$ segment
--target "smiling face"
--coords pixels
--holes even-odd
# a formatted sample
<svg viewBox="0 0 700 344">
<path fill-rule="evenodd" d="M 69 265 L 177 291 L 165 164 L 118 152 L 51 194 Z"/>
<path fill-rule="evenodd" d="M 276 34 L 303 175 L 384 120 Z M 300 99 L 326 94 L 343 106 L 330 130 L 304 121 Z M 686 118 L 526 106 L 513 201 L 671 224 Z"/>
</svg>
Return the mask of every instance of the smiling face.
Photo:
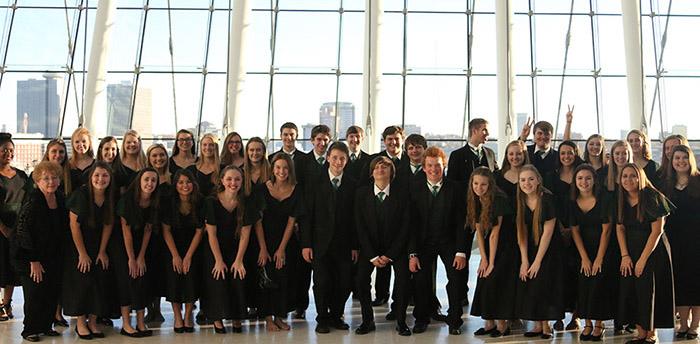
<svg viewBox="0 0 700 344">
<path fill-rule="evenodd" d="M 690 160 L 688 154 L 684 152 L 680 151 L 673 152 L 672 161 L 672 167 L 677 173 L 681 173 L 686 174 L 690 172 Z"/>
<path fill-rule="evenodd" d="M 575 161 L 576 154 L 574 148 L 568 145 L 560 145 L 559 148 L 559 157 L 561 165 L 565 167 L 569 167 L 572 166 Z"/>
<path fill-rule="evenodd" d="M 206 137 L 201 140 L 200 145 L 201 152 L 203 157 L 209 158 L 213 158 L 215 156 L 216 152 L 216 145 L 213 140 L 213 139 L 209 137 Z"/>
<path fill-rule="evenodd" d="M 621 175 L 621 185 L 626 191 L 631 193 L 639 191 L 639 177 L 636 170 L 633 167 L 629 166 L 622 170 Z"/>
<path fill-rule="evenodd" d="M 589 140 L 587 144 L 586 148 L 588 152 L 589 156 L 600 157 L 602 153 L 602 143 L 600 139 L 601 138 L 595 137 Z"/>
<path fill-rule="evenodd" d="M 676 138 L 672 139 L 668 139 L 664 144 L 664 148 L 663 146 L 664 152 L 664 157 L 669 160 L 671 160 L 671 154 L 674 147 L 681 144 L 680 140 Z"/>
<path fill-rule="evenodd" d="M 192 135 L 191 135 L 187 133 L 181 133 L 177 134 L 177 145 L 179 150 L 183 152 L 190 152 L 194 143 Z"/>
<path fill-rule="evenodd" d="M 277 160 L 276 160 L 273 166 L 273 174 L 275 177 L 276 181 L 281 182 L 285 182 L 288 180 L 289 176 L 289 167 L 287 161 L 283 159 L 279 159 Z"/>
<path fill-rule="evenodd" d="M 14 157 L 14 144 L 11 142 L 6 142 L 6 143 L 0 146 L 0 165 L 1 163 L 4 167 L 5 166 L 9 165 L 12 161 Z"/>
<path fill-rule="evenodd" d="M 535 172 L 530 170 L 522 170 L 519 175 L 519 186 L 521 191 L 527 195 L 531 195 L 533 193 L 537 190 L 540 183 L 538 178 Z"/>
<path fill-rule="evenodd" d="M 398 133 L 388 135 L 384 138 L 384 142 L 387 152 L 393 156 L 397 156 L 401 154 L 401 147 L 403 143 L 403 138 L 402 134 Z"/>
<path fill-rule="evenodd" d="M 234 169 L 228 169 L 221 178 L 221 182 L 224 187 L 224 192 L 230 192 L 234 194 L 237 194 L 241 188 L 242 182 L 243 182 L 243 178 L 241 174 L 238 170 Z"/>
<path fill-rule="evenodd" d="M 542 149 L 546 149 L 550 146 L 552 133 L 548 131 L 545 131 L 540 128 L 536 128 L 534 134 L 534 141 L 538 148 Z"/>
<path fill-rule="evenodd" d="M 233 154 L 237 154 L 242 148 L 242 140 L 240 136 L 236 135 L 232 135 L 226 143 L 226 146 L 229 153 Z"/>
<path fill-rule="evenodd" d="M 247 153 L 250 161 L 255 164 L 260 163 L 264 157 L 264 149 L 262 144 L 258 142 L 251 142 L 248 144 Z"/>
<path fill-rule="evenodd" d="M 100 152 L 99 153 L 101 156 L 103 161 L 108 162 L 106 163 L 111 163 L 116 159 L 117 155 L 117 143 L 114 141 L 108 141 L 103 144 Z"/>
<path fill-rule="evenodd" d="M 592 192 L 594 185 L 594 175 L 588 170 L 580 170 L 575 177 L 575 182 L 576 186 L 581 193 L 588 193 Z"/>
<path fill-rule="evenodd" d="M 386 163 L 379 161 L 374 167 L 372 174 L 374 180 L 376 184 L 380 184 L 384 185 L 388 184 L 391 178 L 391 167 Z"/>
<path fill-rule="evenodd" d="M 418 145 L 408 144 L 406 148 L 407 154 L 410 160 L 413 164 L 421 164 L 423 159 L 423 156 L 425 149 L 422 145 Z"/>
<path fill-rule="evenodd" d="M 58 144 L 51 144 L 47 149 L 47 155 L 48 161 L 54 162 L 60 165 L 64 162 L 66 157 L 66 153 L 65 149 L 62 145 Z"/>
<path fill-rule="evenodd" d="M 88 136 L 86 135 L 79 135 L 72 140 L 73 151 L 79 155 L 83 155 L 87 153 L 90 147 L 90 141 Z"/>
<path fill-rule="evenodd" d="M 347 164 L 348 156 L 342 150 L 338 149 L 332 149 L 329 153 L 327 158 L 329 165 L 330 170 L 333 175 L 338 176 L 342 174 L 346 164 Z"/>
<path fill-rule="evenodd" d="M 140 181 L 141 192 L 144 197 L 149 197 L 155 190 L 158 183 L 158 176 L 155 172 L 151 171 L 147 171 L 142 174 Z"/>
<path fill-rule="evenodd" d="M 165 168 L 167 161 L 167 153 L 162 147 L 157 147 L 150 150 L 148 158 L 150 165 L 157 169 Z"/>
<path fill-rule="evenodd" d="M 109 172 L 105 169 L 97 166 L 91 176 L 91 183 L 94 190 L 103 191 L 109 187 L 111 179 Z"/>
<path fill-rule="evenodd" d="M 618 168 L 623 166 L 627 163 L 630 162 L 630 158 L 628 150 L 625 146 L 617 146 L 613 151 L 613 160 L 615 164 L 616 164 Z"/>
<path fill-rule="evenodd" d="M 193 191 L 193 183 L 188 176 L 184 175 L 180 175 L 175 185 L 176 189 L 176 191 L 181 197 L 185 197 L 185 198 L 190 195 Z"/>
<path fill-rule="evenodd" d="M 425 157 L 423 169 L 425 171 L 428 181 L 434 184 L 442 180 L 444 168 L 445 163 L 442 158 L 438 157 L 429 156 Z"/>
<path fill-rule="evenodd" d="M 59 176 L 54 173 L 50 171 L 43 171 L 36 185 L 42 193 L 47 194 L 55 193 L 58 188 L 60 184 L 60 180 Z"/>
<path fill-rule="evenodd" d="M 296 130 L 292 128 L 284 128 L 281 133 L 281 137 L 283 144 L 285 150 L 290 151 L 295 149 L 295 143 L 298 135 Z"/>
<path fill-rule="evenodd" d="M 521 148 L 517 145 L 510 145 L 507 150 L 507 160 L 511 167 L 516 168 L 523 166 L 525 159 L 525 154 Z"/>
<path fill-rule="evenodd" d="M 629 144 L 634 154 L 641 154 L 643 147 L 643 142 L 641 136 L 636 133 L 629 133 L 627 137 L 627 141 Z"/>
<path fill-rule="evenodd" d="M 362 135 L 358 133 L 351 133 L 347 135 L 346 140 L 348 147 L 351 152 L 356 152 L 358 151 L 363 139 Z"/>
<path fill-rule="evenodd" d="M 479 197 L 481 197 L 485 195 L 488 191 L 489 187 L 489 180 L 487 177 L 480 175 L 474 175 L 472 179 L 472 181 L 471 186 L 474 193 Z"/>
<path fill-rule="evenodd" d="M 141 149 L 141 144 L 139 138 L 133 135 L 126 135 L 124 138 L 124 149 L 126 154 L 128 155 L 135 156 L 139 154 Z"/>
<path fill-rule="evenodd" d="M 330 141 L 330 137 L 327 135 L 323 133 L 319 133 L 313 138 L 311 142 L 312 142 L 313 148 L 316 154 L 322 156 L 326 153 L 327 148 Z"/>
</svg>

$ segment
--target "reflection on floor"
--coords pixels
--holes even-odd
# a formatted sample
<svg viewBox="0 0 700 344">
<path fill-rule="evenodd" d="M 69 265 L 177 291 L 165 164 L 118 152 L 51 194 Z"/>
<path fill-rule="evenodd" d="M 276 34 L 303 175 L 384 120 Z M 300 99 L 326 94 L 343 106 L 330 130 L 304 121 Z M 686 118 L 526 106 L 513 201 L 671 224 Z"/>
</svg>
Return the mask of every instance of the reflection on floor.
<svg viewBox="0 0 700 344">
<path fill-rule="evenodd" d="M 195 333 L 187 334 L 175 334 L 173 330 L 173 319 L 170 305 L 163 300 L 161 305 L 166 321 L 161 324 L 150 324 L 150 328 L 154 330 L 154 337 L 134 339 L 119 335 L 121 320 L 115 321 L 114 328 L 103 329 L 107 338 L 93 340 L 97 343 L 125 343 L 129 342 L 150 343 L 189 343 L 193 341 L 201 341 L 223 343 L 259 343 L 264 342 L 283 343 L 373 343 L 377 342 L 394 343 L 499 343 L 521 343 L 529 341 L 521 335 L 525 330 L 518 330 L 509 336 L 495 339 L 474 336 L 473 332 L 483 326 L 483 320 L 468 315 L 469 306 L 465 307 L 463 334 L 459 336 L 450 336 L 446 325 L 433 322 L 425 333 L 404 337 L 398 336 L 394 330 L 395 322 L 383 320 L 388 310 L 387 306 L 375 307 L 375 315 L 377 322 L 377 331 L 363 336 L 354 334 L 354 330 L 361 322 L 361 315 L 359 301 L 347 302 L 345 320 L 352 326 L 350 331 L 333 330 L 330 334 L 318 335 L 314 332 L 315 324 L 315 311 L 312 303 L 307 313 L 307 320 L 289 320 L 292 326 L 292 331 L 268 333 L 262 321 L 244 322 L 244 333 L 235 335 L 229 331 L 226 335 L 215 334 L 211 325 L 207 326 L 197 327 Z M 21 335 L 23 312 L 23 301 L 21 288 L 16 288 L 13 304 L 16 317 L 11 321 L 0 323 L 0 344 L 22 343 Z M 41 343 L 74 343 L 79 341 L 74 331 L 75 320 L 69 318 L 71 325 L 70 329 L 56 328 L 64 334 L 59 337 L 42 337 Z M 555 332 L 554 340 L 559 343 L 569 343 L 578 342 L 579 331 Z M 608 343 L 623 343 L 631 339 L 634 335 L 613 336 L 611 328 L 612 324 L 608 322 L 604 340 Z M 675 341 L 672 329 L 659 330 L 659 343 L 695 343 L 698 341 Z M 471 272 L 476 271 L 479 261 L 479 256 L 473 254 L 470 262 Z M 442 305 L 447 306 L 447 297 L 444 288 L 437 290 Z M 438 272 L 439 285 L 445 286 L 446 278 L 441 265 Z M 470 291 L 474 290 L 475 280 L 472 274 L 470 281 Z M 538 339 L 529 342 L 547 343 L 553 341 Z M 408 325 L 412 326 L 412 318 L 409 314 Z"/>
</svg>

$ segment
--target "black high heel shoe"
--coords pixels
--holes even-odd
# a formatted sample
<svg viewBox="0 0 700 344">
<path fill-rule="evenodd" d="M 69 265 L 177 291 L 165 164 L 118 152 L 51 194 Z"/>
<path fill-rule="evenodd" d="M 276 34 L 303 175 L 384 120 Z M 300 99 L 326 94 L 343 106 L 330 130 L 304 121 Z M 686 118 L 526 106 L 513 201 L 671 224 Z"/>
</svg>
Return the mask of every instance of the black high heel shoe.
<svg viewBox="0 0 700 344">
<path fill-rule="evenodd" d="M 77 334 L 80 339 L 87 340 L 92 340 L 93 338 L 93 336 L 91 332 L 85 335 L 80 334 L 78 328 L 77 324 L 75 328 L 75 333 Z"/>
<path fill-rule="evenodd" d="M 62 318 L 63 319 L 54 319 L 52 323 L 54 327 L 58 326 L 63 327 L 69 327 L 67 320 Z"/>
<path fill-rule="evenodd" d="M 598 342 L 602 341 L 603 336 L 604 336 L 605 329 L 604 325 L 603 327 L 596 326 L 594 327 L 601 330 L 600 334 L 596 336 L 591 333 L 590 338 L 591 341 Z"/>
</svg>

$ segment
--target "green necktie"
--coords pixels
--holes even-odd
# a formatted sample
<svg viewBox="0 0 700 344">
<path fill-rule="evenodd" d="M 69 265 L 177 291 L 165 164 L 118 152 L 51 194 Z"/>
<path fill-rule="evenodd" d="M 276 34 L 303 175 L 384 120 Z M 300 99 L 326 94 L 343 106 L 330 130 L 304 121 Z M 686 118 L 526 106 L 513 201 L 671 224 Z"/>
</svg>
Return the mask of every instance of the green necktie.
<svg viewBox="0 0 700 344">
<path fill-rule="evenodd" d="M 333 185 L 334 190 L 338 190 L 339 186 L 338 183 L 339 185 L 340 179 L 338 178 L 334 178 L 331 180 Z"/>
<path fill-rule="evenodd" d="M 380 203 L 382 203 L 383 202 L 385 197 L 385 193 L 382 191 L 380 191 L 377 195 L 379 202 Z"/>
<path fill-rule="evenodd" d="M 350 159 L 353 163 L 357 158 L 357 154 L 356 153 L 352 153 L 350 157 Z"/>
<path fill-rule="evenodd" d="M 438 189 L 439 189 L 438 185 L 434 185 L 432 186 L 432 190 L 431 192 L 433 197 L 437 196 L 437 195 L 439 191 Z"/>
<path fill-rule="evenodd" d="M 323 165 L 325 161 L 325 158 L 323 157 L 319 157 L 317 160 L 317 162 L 321 165 Z"/>
</svg>

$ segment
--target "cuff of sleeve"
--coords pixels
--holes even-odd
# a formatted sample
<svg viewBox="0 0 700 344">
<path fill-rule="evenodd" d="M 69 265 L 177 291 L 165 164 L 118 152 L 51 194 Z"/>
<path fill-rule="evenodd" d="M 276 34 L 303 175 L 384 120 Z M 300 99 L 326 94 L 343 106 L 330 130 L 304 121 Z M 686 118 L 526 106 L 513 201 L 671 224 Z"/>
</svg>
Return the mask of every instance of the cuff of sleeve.
<svg viewBox="0 0 700 344">
<path fill-rule="evenodd" d="M 454 255 L 457 257 L 467 258 L 466 257 L 466 253 L 460 252 L 458 252 Z"/>
<path fill-rule="evenodd" d="M 370 262 L 373 262 L 377 260 L 378 258 L 379 260 L 379 256 L 377 256 L 375 257 L 371 259 L 370 258 Z"/>
</svg>

